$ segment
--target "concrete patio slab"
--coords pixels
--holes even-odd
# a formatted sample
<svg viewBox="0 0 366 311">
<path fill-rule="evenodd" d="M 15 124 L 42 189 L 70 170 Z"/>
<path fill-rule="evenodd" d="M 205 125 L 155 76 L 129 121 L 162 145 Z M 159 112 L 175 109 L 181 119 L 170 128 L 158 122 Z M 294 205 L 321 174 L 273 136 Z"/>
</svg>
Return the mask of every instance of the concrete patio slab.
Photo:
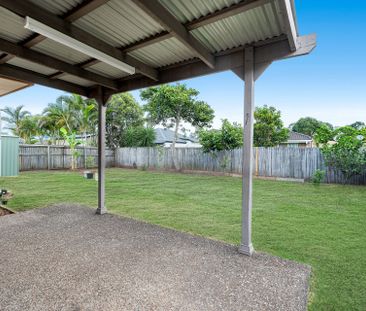
<svg viewBox="0 0 366 311">
<path fill-rule="evenodd" d="M 0 218 L 0 311 L 19 310 L 101 310 L 105 311 L 120 310 L 284 310 L 306 310 L 308 282 L 310 273 L 310 267 L 257 252 L 252 258 L 238 254 L 236 247 L 227 244 L 137 221 L 109 214 L 98 216 L 93 209 L 72 205 L 59 205 L 1 217 Z"/>
</svg>

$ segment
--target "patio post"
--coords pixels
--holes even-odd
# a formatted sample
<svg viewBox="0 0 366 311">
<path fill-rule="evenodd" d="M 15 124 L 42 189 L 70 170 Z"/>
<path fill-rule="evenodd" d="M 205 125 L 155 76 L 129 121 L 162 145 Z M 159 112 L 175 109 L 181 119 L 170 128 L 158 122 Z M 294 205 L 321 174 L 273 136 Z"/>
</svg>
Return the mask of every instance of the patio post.
<svg viewBox="0 0 366 311">
<path fill-rule="evenodd" d="M 251 256 L 254 251 L 251 238 L 252 199 L 252 184 L 253 162 L 253 130 L 254 108 L 254 50 L 252 46 L 245 49 L 244 56 L 244 72 L 245 88 L 244 101 L 243 146 L 242 171 L 242 231 L 241 244 L 239 248 L 239 252 L 246 255 Z"/>
<path fill-rule="evenodd" d="M 105 204 L 105 163 L 106 165 L 105 156 L 105 139 L 106 117 L 106 105 L 107 101 L 104 96 L 103 88 L 100 87 L 98 91 L 98 95 L 96 98 L 98 105 L 99 110 L 98 117 L 98 207 L 95 213 L 101 215 L 107 213 L 107 210 Z"/>
</svg>

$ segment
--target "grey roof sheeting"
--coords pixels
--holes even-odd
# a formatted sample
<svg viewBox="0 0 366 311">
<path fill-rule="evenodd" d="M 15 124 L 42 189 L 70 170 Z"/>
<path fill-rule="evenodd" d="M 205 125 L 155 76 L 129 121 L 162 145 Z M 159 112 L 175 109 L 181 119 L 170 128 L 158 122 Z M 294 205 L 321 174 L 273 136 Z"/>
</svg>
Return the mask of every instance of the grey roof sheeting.
<svg viewBox="0 0 366 311">
<path fill-rule="evenodd" d="M 136 80 L 138 86 L 139 74 L 160 81 L 160 72 L 170 66 L 182 67 L 187 62 L 202 60 L 211 67 L 215 67 L 214 61 L 206 61 L 198 49 L 186 42 L 160 18 L 164 15 L 159 11 L 157 18 L 140 6 L 139 1 L 122 0 L 0 0 L 0 38 L 63 61 L 109 79 L 118 85 L 118 91 L 124 91 L 124 79 Z M 276 39 L 286 41 L 289 31 L 286 27 L 289 22 L 297 29 L 296 15 L 293 0 L 167 0 L 159 0 L 158 4 L 163 6 L 200 46 L 215 60 L 220 52 L 229 53 L 248 44 L 262 42 L 272 44 Z M 126 62 L 134 63 L 138 73 L 130 77 L 124 72 L 100 61 L 88 64 L 92 59 L 87 55 L 46 38 L 40 38 L 34 33 L 24 28 L 24 17 L 29 16 L 37 20 L 38 12 L 42 16 L 51 16 L 51 21 L 55 18 L 62 19 L 76 27 L 100 40 L 114 50 L 112 54 L 119 51 Z M 3 75 L 9 76 L 18 67 L 41 75 L 36 75 L 38 81 L 45 79 L 69 81 L 68 89 L 77 90 L 80 85 L 87 95 L 89 89 L 96 84 L 95 80 L 85 80 L 88 76 L 74 78 L 65 72 L 43 66 L 42 62 L 31 64 L 22 53 L 12 54 L 6 51 L 2 55 L 0 46 L 0 64 L 7 63 L 17 67 L 4 68 Z M 162 83 L 184 79 L 178 75 L 176 79 L 161 79 Z M 286 8 L 293 11 L 283 15 L 284 3 L 288 3 Z M 195 71 L 187 68 L 188 76 L 195 76 Z M 69 14 L 79 10 L 75 17 L 68 19 Z M 217 69 L 213 72 L 231 69 L 229 64 L 222 69 Z M 227 12 L 229 9 L 235 13 L 220 15 L 221 11 Z M 32 9 L 26 5 L 31 2 L 34 13 L 29 13 Z M 89 10 L 84 8 L 92 3 L 93 8 Z M 19 79 L 20 72 L 11 77 Z M 125 57 L 122 51 L 128 47 Z M 211 73 L 204 70 L 200 75 Z M 150 83 L 141 83 L 142 88 Z M 61 84 L 54 83 L 55 87 L 60 87 Z M 130 48 L 137 44 L 137 48 Z M 44 17 L 38 17 L 42 21 Z M 200 22 L 206 18 L 206 22 Z M 148 66 L 148 70 L 142 66 Z M 280 55 L 279 59 L 285 56 Z"/>
<path fill-rule="evenodd" d="M 172 143 L 174 138 L 174 131 L 166 128 L 156 128 L 155 131 L 155 136 L 156 136 L 155 140 L 155 144 L 157 144 Z M 189 141 L 194 143 L 198 140 L 192 137 L 187 137 L 181 134 L 178 134 L 178 138 L 176 142 L 181 144 L 185 144 Z"/>
<path fill-rule="evenodd" d="M 312 137 L 304 134 L 292 131 L 290 131 L 288 141 L 312 141 Z"/>
</svg>

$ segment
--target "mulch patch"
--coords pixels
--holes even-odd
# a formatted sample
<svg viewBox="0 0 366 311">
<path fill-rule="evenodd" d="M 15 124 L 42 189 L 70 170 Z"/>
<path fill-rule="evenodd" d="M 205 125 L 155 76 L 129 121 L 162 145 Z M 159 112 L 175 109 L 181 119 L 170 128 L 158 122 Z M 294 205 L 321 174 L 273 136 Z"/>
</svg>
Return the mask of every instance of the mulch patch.
<svg viewBox="0 0 366 311">
<path fill-rule="evenodd" d="M 2 206 L 0 206 L 0 216 L 5 216 L 11 214 L 12 214 L 15 213 L 10 210 Z"/>
</svg>

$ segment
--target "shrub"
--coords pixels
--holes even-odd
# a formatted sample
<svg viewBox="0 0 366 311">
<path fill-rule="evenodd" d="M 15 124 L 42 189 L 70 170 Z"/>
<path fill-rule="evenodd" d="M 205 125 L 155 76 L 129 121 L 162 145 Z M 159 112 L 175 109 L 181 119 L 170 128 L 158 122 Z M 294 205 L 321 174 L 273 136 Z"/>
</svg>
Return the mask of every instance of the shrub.
<svg viewBox="0 0 366 311">
<path fill-rule="evenodd" d="M 354 176 L 362 175 L 366 173 L 366 128 L 356 129 L 349 126 L 341 127 L 334 130 L 324 127 L 319 128 L 315 136 L 315 140 L 319 146 L 324 156 L 325 162 L 327 166 L 336 170 L 343 174 L 345 183 L 349 181 Z"/>
<path fill-rule="evenodd" d="M 86 162 L 85 164 L 87 169 L 89 169 L 95 167 L 95 161 L 93 156 L 89 156 L 86 158 Z"/>
<path fill-rule="evenodd" d="M 313 175 L 311 179 L 311 180 L 313 184 L 317 184 L 317 185 L 321 183 L 321 181 L 322 183 L 325 177 L 325 172 L 326 171 L 317 169 L 313 174 Z"/>
</svg>

